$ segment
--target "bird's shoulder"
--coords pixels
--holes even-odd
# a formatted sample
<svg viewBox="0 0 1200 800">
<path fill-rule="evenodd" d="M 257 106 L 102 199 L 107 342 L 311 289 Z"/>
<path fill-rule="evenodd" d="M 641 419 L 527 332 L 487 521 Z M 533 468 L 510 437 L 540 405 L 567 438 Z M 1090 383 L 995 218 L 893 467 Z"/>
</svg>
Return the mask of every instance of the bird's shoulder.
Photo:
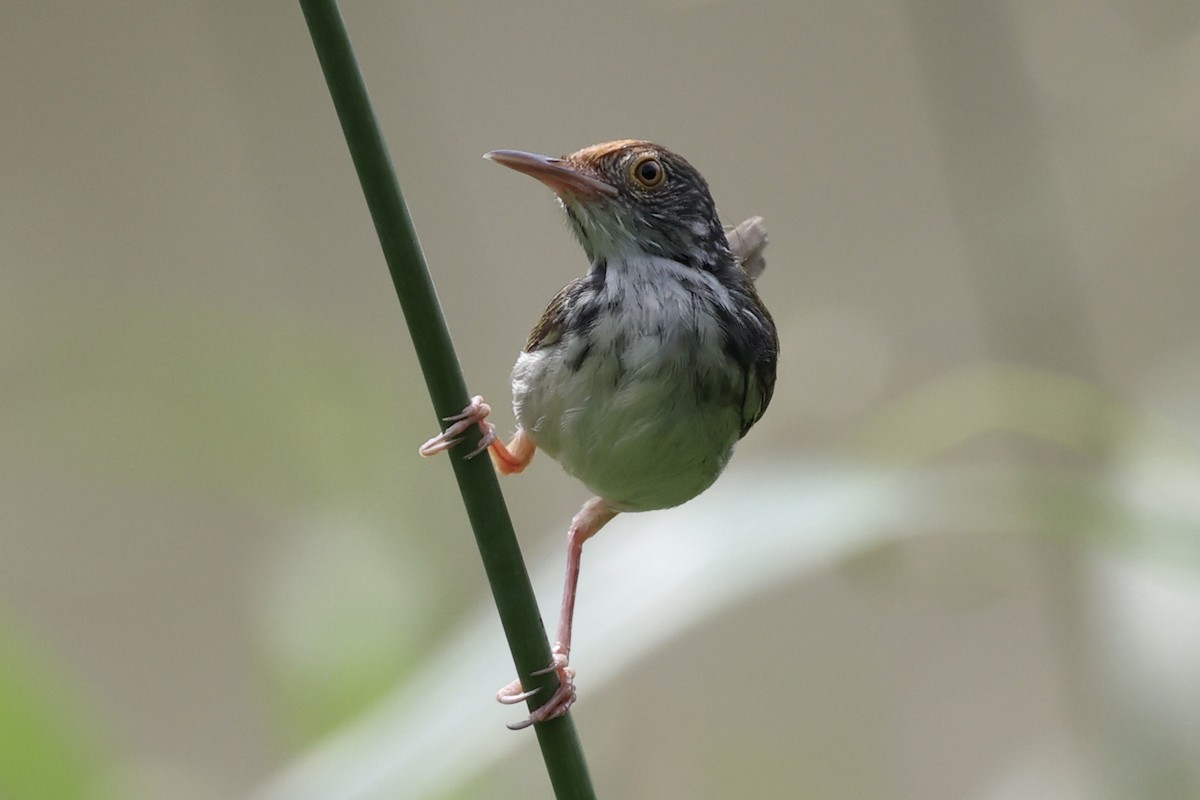
<svg viewBox="0 0 1200 800">
<path fill-rule="evenodd" d="M 553 297 L 530 333 L 523 351 L 530 353 L 557 344 L 561 339 L 574 303 L 587 287 L 589 281 L 588 276 L 583 276 L 567 284 Z"/>
</svg>

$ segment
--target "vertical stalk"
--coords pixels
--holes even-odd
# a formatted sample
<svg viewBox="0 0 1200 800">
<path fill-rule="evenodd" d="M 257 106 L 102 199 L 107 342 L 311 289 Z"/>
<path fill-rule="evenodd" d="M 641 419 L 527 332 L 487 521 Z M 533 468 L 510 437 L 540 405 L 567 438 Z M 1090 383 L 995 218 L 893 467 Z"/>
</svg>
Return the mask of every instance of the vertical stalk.
<svg viewBox="0 0 1200 800">
<path fill-rule="evenodd" d="M 467 390 L 439 303 L 370 103 L 369 98 L 335 0 L 299 0 L 380 241 L 438 419 L 459 412 L 468 402 Z M 552 674 L 533 679 L 529 674 L 549 664 L 551 655 L 527 573 L 494 470 L 488 458 L 465 460 L 459 453 L 469 452 L 479 438 L 473 430 L 462 445 L 451 452 L 451 461 L 517 671 L 527 688 L 543 687 L 530 701 L 531 708 L 552 694 L 557 680 Z M 560 800 L 594 800 L 595 795 L 576 731 L 569 715 L 534 726 L 556 798 Z"/>
</svg>

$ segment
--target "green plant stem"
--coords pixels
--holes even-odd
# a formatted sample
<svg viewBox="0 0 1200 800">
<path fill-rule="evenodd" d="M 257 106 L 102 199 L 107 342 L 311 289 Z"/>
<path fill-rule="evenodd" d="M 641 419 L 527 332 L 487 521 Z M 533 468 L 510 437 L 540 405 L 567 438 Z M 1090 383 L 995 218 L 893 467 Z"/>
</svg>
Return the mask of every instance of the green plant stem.
<svg viewBox="0 0 1200 800">
<path fill-rule="evenodd" d="M 299 0 L 384 253 L 438 419 L 459 412 L 468 402 L 468 393 L 439 303 L 378 126 L 337 5 L 333 0 Z M 451 461 L 517 671 L 526 688 L 542 687 L 530 703 L 532 708 L 555 689 L 554 675 L 532 678 L 530 674 L 550 663 L 551 655 L 531 585 L 493 467 L 486 456 L 466 461 L 461 455 L 477 445 L 478 433 L 474 431 L 451 454 Z M 587 800 L 595 797 L 577 734 L 569 715 L 534 726 L 556 797 L 560 800 Z"/>
</svg>

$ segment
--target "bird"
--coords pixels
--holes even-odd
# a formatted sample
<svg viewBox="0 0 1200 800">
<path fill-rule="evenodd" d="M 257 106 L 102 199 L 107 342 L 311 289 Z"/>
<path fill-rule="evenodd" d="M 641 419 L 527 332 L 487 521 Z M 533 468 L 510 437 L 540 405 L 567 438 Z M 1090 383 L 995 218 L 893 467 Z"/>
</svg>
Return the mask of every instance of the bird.
<svg viewBox="0 0 1200 800">
<path fill-rule="evenodd" d="M 594 493 L 574 516 L 568 529 L 566 576 L 551 664 L 533 675 L 557 673 L 558 688 L 522 722 L 507 726 L 516 730 L 564 715 L 577 697 L 570 661 L 573 614 L 583 544 L 618 514 L 668 508 L 687 502 L 711 486 L 728 463 L 735 445 L 766 412 L 775 386 L 779 339 L 773 319 L 756 291 L 755 280 L 765 266 L 766 231 L 759 216 L 731 228 L 723 227 L 706 180 L 683 156 L 653 142 L 627 139 L 596 144 L 558 158 L 513 150 L 493 150 L 484 157 L 540 181 L 554 192 L 589 262 L 586 272 L 555 295 L 532 330 L 512 370 L 511 385 L 517 428 L 509 443 L 501 442 L 488 418 L 491 408 L 481 395 L 474 396 L 461 413 L 445 418 L 446 429 L 419 447 L 420 455 L 430 457 L 456 446 L 470 427 L 479 426 L 482 439 L 467 459 L 487 450 L 500 474 L 520 473 L 540 449 Z M 539 691 L 523 691 L 519 678 L 496 693 L 500 703 L 520 703 Z"/>
</svg>

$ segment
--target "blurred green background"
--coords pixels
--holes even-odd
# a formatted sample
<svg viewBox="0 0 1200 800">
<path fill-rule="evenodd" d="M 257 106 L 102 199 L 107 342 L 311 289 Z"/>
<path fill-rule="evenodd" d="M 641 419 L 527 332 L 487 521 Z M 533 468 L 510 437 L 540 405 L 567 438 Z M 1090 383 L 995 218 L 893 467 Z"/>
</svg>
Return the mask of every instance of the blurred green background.
<svg viewBox="0 0 1200 800">
<path fill-rule="evenodd" d="M 682 153 L 706 174 L 727 223 L 760 213 L 772 236 L 761 292 L 779 323 L 783 349 L 775 401 L 712 491 L 681 509 L 621 517 L 588 547 L 573 658 L 581 696 L 575 715 L 602 798 L 1194 798 L 1200 796 L 1200 5 L 1189 1 L 830 2 L 398 3 L 352 1 L 342 7 L 471 386 L 494 401 L 499 428 L 508 430 L 507 371 L 546 300 L 586 266 L 547 190 L 479 158 L 494 147 L 561 153 L 608 138 L 652 138 Z M 0 798 L 548 798 L 533 737 L 504 730 L 520 713 L 490 700 L 512 672 L 447 463 L 420 461 L 414 448 L 437 428 L 302 17 L 294 3 L 149 2 L 9 4 L 0 16 L 4 114 L 0 180 Z M 503 485 L 549 618 L 560 590 L 563 530 L 586 493 L 547 459 Z"/>
</svg>

